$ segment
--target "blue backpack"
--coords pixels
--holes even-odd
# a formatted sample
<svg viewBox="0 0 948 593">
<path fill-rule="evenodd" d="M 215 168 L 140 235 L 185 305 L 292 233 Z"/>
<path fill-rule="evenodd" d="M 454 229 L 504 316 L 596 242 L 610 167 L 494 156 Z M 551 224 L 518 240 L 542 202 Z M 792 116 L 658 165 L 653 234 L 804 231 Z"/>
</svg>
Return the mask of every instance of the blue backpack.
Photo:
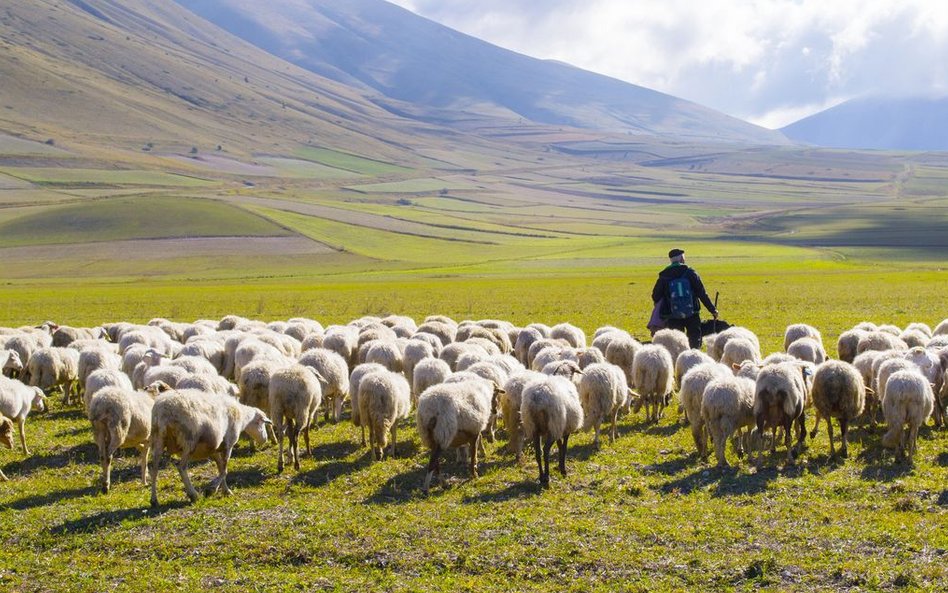
<svg viewBox="0 0 948 593">
<path fill-rule="evenodd" d="M 669 314 L 669 318 L 674 319 L 685 319 L 695 315 L 694 296 L 691 284 L 685 276 L 668 281 Z"/>
</svg>

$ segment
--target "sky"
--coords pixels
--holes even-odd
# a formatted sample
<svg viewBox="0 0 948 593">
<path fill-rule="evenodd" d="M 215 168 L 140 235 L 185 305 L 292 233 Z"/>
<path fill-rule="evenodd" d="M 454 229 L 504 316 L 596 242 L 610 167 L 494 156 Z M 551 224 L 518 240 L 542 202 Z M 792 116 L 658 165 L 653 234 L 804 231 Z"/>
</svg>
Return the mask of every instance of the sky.
<svg viewBox="0 0 948 593">
<path fill-rule="evenodd" d="M 420 15 L 505 48 L 538 58 L 559 60 L 592 71 L 684 98 L 769 128 L 780 127 L 844 101 L 868 95 L 941 96 L 948 94 L 948 0 L 389 0 Z"/>
</svg>

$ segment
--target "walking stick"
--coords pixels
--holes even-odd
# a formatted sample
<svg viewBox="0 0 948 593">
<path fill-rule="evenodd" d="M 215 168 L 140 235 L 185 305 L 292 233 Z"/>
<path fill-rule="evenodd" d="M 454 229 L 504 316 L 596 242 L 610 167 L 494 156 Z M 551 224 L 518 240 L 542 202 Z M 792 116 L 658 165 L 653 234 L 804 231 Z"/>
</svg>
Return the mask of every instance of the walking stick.
<svg viewBox="0 0 948 593">
<path fill-rule="evenodd" d="M 717 311 L 717 308 L 719 293 L 720 292 L 716 291 L 714 301 L 713 303 L 715 308 L 715 311 Z M 715 333 L 717 333 L 717 326 L 718 320 L 716 317 L 713 322 L 713 328 Z"/>
</svg>

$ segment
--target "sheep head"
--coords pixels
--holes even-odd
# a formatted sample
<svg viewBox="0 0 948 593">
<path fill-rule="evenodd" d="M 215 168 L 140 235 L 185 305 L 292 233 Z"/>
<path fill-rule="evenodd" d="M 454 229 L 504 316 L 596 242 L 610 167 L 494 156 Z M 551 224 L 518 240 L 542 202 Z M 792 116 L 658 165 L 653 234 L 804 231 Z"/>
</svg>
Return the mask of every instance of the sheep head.
<svg viewBox="0 0 948 593">
<path fill-rule="evenodd" d="M 8 353 L 8 357 L 6 362 L 3 367 L 3 370 L 12 370 L 18 372 L 23 369 L 23 365 L 18 353 L 16 351 L 10 350 Z"/>
<path fill-rule="evenodd" d="M 157 397 L 160 394 L 172 390 L 172 388 L 166 383 L 160 380 L 159 380 L 152 383 L 145 388 L 145 391 L 153 398 Z"/>
<path fill-rule="evenodd" d="M 0 444 L 10 449 L 12 449 L 14 445 L 14 423 L 8 418 L 4 417 L 0 417 Z"/>
<path fill-rule="evenodd" d="M 47 397 L 41 388 L 37 387 L 32 387 L 34 394 L 32 402 L 32 408 L 39 412 L 43 412 L 47 411 L 46 400 Z"/>
<path fill-rule="evenodd" d="M 248 435 L 256 444 L 261 445 L 267 442 L 268 438 L 267 428 L 272 426 L 272 421 L 259 409 L 253 408 L 252 417 L 250 421 L 244 429 L 244 433 Z"/>
</svg>

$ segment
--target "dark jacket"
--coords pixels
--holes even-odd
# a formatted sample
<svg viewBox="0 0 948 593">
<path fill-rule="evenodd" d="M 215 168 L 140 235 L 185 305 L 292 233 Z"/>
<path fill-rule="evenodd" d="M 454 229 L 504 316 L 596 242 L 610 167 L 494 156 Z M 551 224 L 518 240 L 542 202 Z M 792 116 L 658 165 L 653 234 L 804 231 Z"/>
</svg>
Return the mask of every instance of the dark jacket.
<svg viewBox="0 0 948 593">
<path fill-rule="evenodd" d="M 695 297 L 694 305 L 696 313 L 700 310 L 699 300 L 713 315 L 716 311 L 714 305 L 708 296 L 699 275 L 685 264 L 671 264 L 661 271 L 652 292 L 653 304 L 660 300 L 665 299 L 661 306 L 660 313 L 663 318 L 667 318 L 670 314 L 670 303 L 668 297 L 668 284 L 670 280 L 686 276 L 690 283 Z"/>
</svg>

